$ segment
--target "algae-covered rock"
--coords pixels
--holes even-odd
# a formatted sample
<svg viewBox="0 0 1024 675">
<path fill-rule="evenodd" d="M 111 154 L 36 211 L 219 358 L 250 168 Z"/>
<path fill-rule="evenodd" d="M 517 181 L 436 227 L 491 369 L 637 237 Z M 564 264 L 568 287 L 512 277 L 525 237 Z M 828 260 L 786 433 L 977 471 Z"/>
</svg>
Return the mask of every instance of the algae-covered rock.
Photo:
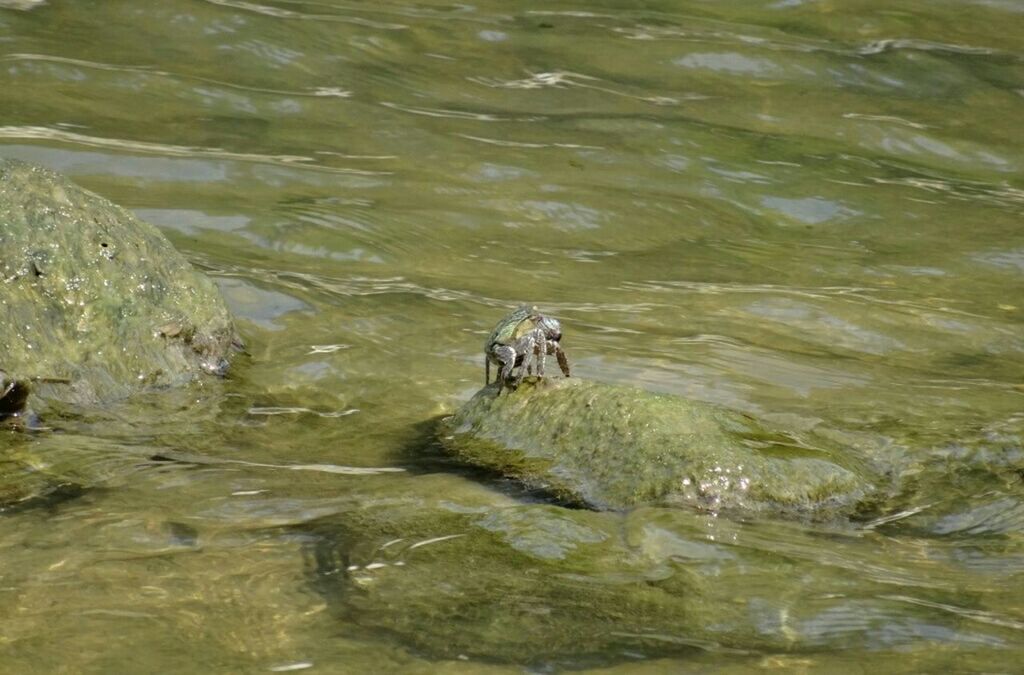
<svg viewBox="0 0 1024 675">
<path fill-rule="evenodd" d="M 82 490 L 82 485 L 69 476 L 64 476 L 48 471 L 45 465 L 41 467 L 38 463 L 29 461 L 23 453 L 9 453 L 5 450 L 0 456 L 0 513 L 64 498 L 78 494 Z"/>
<path fill-rule="evenodd" d="M 767 431 L 750 417 L 704 403 L 638 389 L 572 378 L 561 380 L 527 380 L 516 392 L 499 395 L 497 386 L 485 387 L 441 425 L 440 435 L 447 448 L 463 460 L 519 478 L 533 486 L 543 488 L 562 499 L 600 509 L 621 509 L 643 504 L 690 505 L 706 508 L 805 512 L 840 508 L 854 503 L 871 489 L 867 469 L 840 450 L 787 433 Z"/>
<path fill-rule="evenodd" d="M 4 344 L 0 362 L 5 381 L 31 390 L 28 405 L 49 401 L 88 404 L 122 398 L 147 387 L 182 384 L 202 373 L 221 373 L 238 338 L 225 305 L 215 285 L 188 262 L 154 226 L 140 221 L 126 210 L 48 170 L 19 162 L 0 159 L 0 344 Z M 10 408 L 15 399 L 8 395 L 4 403 Z"/>
</svg>

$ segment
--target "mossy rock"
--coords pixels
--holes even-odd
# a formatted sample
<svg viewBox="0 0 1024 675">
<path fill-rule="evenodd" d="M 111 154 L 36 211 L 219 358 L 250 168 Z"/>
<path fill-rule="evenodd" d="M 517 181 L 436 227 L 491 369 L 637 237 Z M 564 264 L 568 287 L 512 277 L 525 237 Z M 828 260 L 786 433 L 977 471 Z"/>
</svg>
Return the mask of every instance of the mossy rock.
<svg viewBox="0 0 1024 675">
<path fill-rule="evenodd" d="M 440 426 L 441 443 L 462 460 L 516 477 L 565 501 L 599 509 L 624 509 L 644 504 L 688 506 L 717 510 L 811 513 L 833 512 L 852 506 L 872 490 L 871 473 L 860 461 L 821 440 L 764 428 L 751 417 L 705 403 L 633 388 L 574 378 L 527 380 L 515 391 L 498 395 L 497 385 L 485 387 Z"/>
<path fill-rule="evenodd" d="M 203 373 L 223 373 L 238 337 L 224 301 L 214 283 L 191 265 L 155 227 L 139 220 L 126 210 L 48 170 L 19 162 L 0 159 L 0 341 L 4 346 L 0 366 L 5 381 L 29 388 L 30 395 L 9 396 L 3 403 L 11 409 L 54 402 L 88 405 L 124 398 L 148 387 L 185 384 Z"/>
</svg>

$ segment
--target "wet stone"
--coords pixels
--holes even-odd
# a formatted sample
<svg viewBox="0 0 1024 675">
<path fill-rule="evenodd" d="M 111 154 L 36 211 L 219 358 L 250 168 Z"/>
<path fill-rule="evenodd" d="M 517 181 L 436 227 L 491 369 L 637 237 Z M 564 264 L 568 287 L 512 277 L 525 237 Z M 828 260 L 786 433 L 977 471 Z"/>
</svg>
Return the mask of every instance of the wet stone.
<svg viewBox="0 0 1024 675">
<path fill-rule="evenodd" d="M 847 451 L 821 438 L 764 428 L 754 418 L 712 405 L 675 396 L 575 378 L 527 380 L 516 391 L 499 394 L 497 384 L 486 387 L 441 424 L 439 432 L 443 444 L 459 459 L 515 477 L 562 500 L 597 509 L 624 509 L 646 504 L 689 506 L 705 509 L 804 514 L 833 513 L 850 509 L 872 490 L 873 471 Z"/>
<path fill-rule="evenodd" d="M 203 374 L 223 374 L 238 338 L 222 297 L 213 282 L 193 267 L 154 226 L 142 222 L 126 210 L 48 170 L 19 162 L 0 159 L 0 341 L 5 347 L 0 359 L 4 382 L 0 415 L 17 415 L 27 406 L 37 409 L 53 402 L 86 405 L 121 399 L 147 388 L 184 384 Z"/>
</svg>

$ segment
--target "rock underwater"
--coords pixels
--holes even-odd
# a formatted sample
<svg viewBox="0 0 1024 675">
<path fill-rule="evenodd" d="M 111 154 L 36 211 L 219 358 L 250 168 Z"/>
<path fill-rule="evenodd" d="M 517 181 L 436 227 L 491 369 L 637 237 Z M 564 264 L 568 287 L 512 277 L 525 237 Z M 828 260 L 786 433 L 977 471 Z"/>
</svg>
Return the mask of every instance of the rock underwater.
<svg viewBox="0 0 1024 675">
<path fill-rule="evenodd" d="M 646 504 L 689 506 L 713 510 L 808 514 L 847 510 L 872 491 L 872 470 L 827 442 L 763 428 L 751 417 L 698 401 L 622 386 L 578 379 L 527 379 L 516 391 L 499 395 L 496 383 L 484 388 L 450 417 L 442 421 L 438 434 L 446 448 L 461 460 L 512 476 L 570 503 L 598 509 L 623 509 Z"/>
<path fill-rule="evenodd" d="M 120 399 L 151 387 L 184 384 L 202 373 L 223 373 L 232 350 L 240 344 L 225 303 L 214 283 L 191 265 L 155 227 L 139 220 L 126 210 L 49 170 L 0 158 L 0 341 L 3 345 L 0 364 L 5 379 L 20 396 L 4 401 L 6 415 L 25 405 L 38 409 L 48 403 L 95 404 Z"/>
</svg>

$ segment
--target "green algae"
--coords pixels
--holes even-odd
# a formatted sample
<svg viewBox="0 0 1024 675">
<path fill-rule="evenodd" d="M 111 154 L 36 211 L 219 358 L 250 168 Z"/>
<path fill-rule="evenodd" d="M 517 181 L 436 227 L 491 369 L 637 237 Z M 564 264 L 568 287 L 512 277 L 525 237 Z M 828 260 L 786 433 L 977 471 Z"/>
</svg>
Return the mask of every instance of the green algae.
<svg viewBox="0 0 1024 675">
<path fill-rule="evenodd" d="M 24 383 L 34 391 L 27 402 L 34 407 L 41 401 L 91 404 L 123 398 L 148 387 L 184 384 L 202 373 L 223 373 L 233 346 L 239 344 L 232 320 L 215 284 L 192 266 L 155 227 L 141 221 L 124 209 L 48 170 L 16 161 L 0 160 L 0 341 L 4 346 L 0 366 L 12 381 Z"/>
<path fill-rule="evenodd" d="M 862 462 L 820 439 L 809 440 L 796 434 L 766 429 L 751 417 L 697 401 L 628 387 L 575 379 L 528 380 L 515 392 L 497 396 L 497 386 L 485 387 L 440 426 L 441 441 L 459 458 L 518 478 L 535 487 L 543 488 L 561 499 L 599 509 L 622 509 L 644 504 L 688 505 L 703 508 L 807 513 L 851 506 L 872 490 L 871 475 Z"/>
</svg>

